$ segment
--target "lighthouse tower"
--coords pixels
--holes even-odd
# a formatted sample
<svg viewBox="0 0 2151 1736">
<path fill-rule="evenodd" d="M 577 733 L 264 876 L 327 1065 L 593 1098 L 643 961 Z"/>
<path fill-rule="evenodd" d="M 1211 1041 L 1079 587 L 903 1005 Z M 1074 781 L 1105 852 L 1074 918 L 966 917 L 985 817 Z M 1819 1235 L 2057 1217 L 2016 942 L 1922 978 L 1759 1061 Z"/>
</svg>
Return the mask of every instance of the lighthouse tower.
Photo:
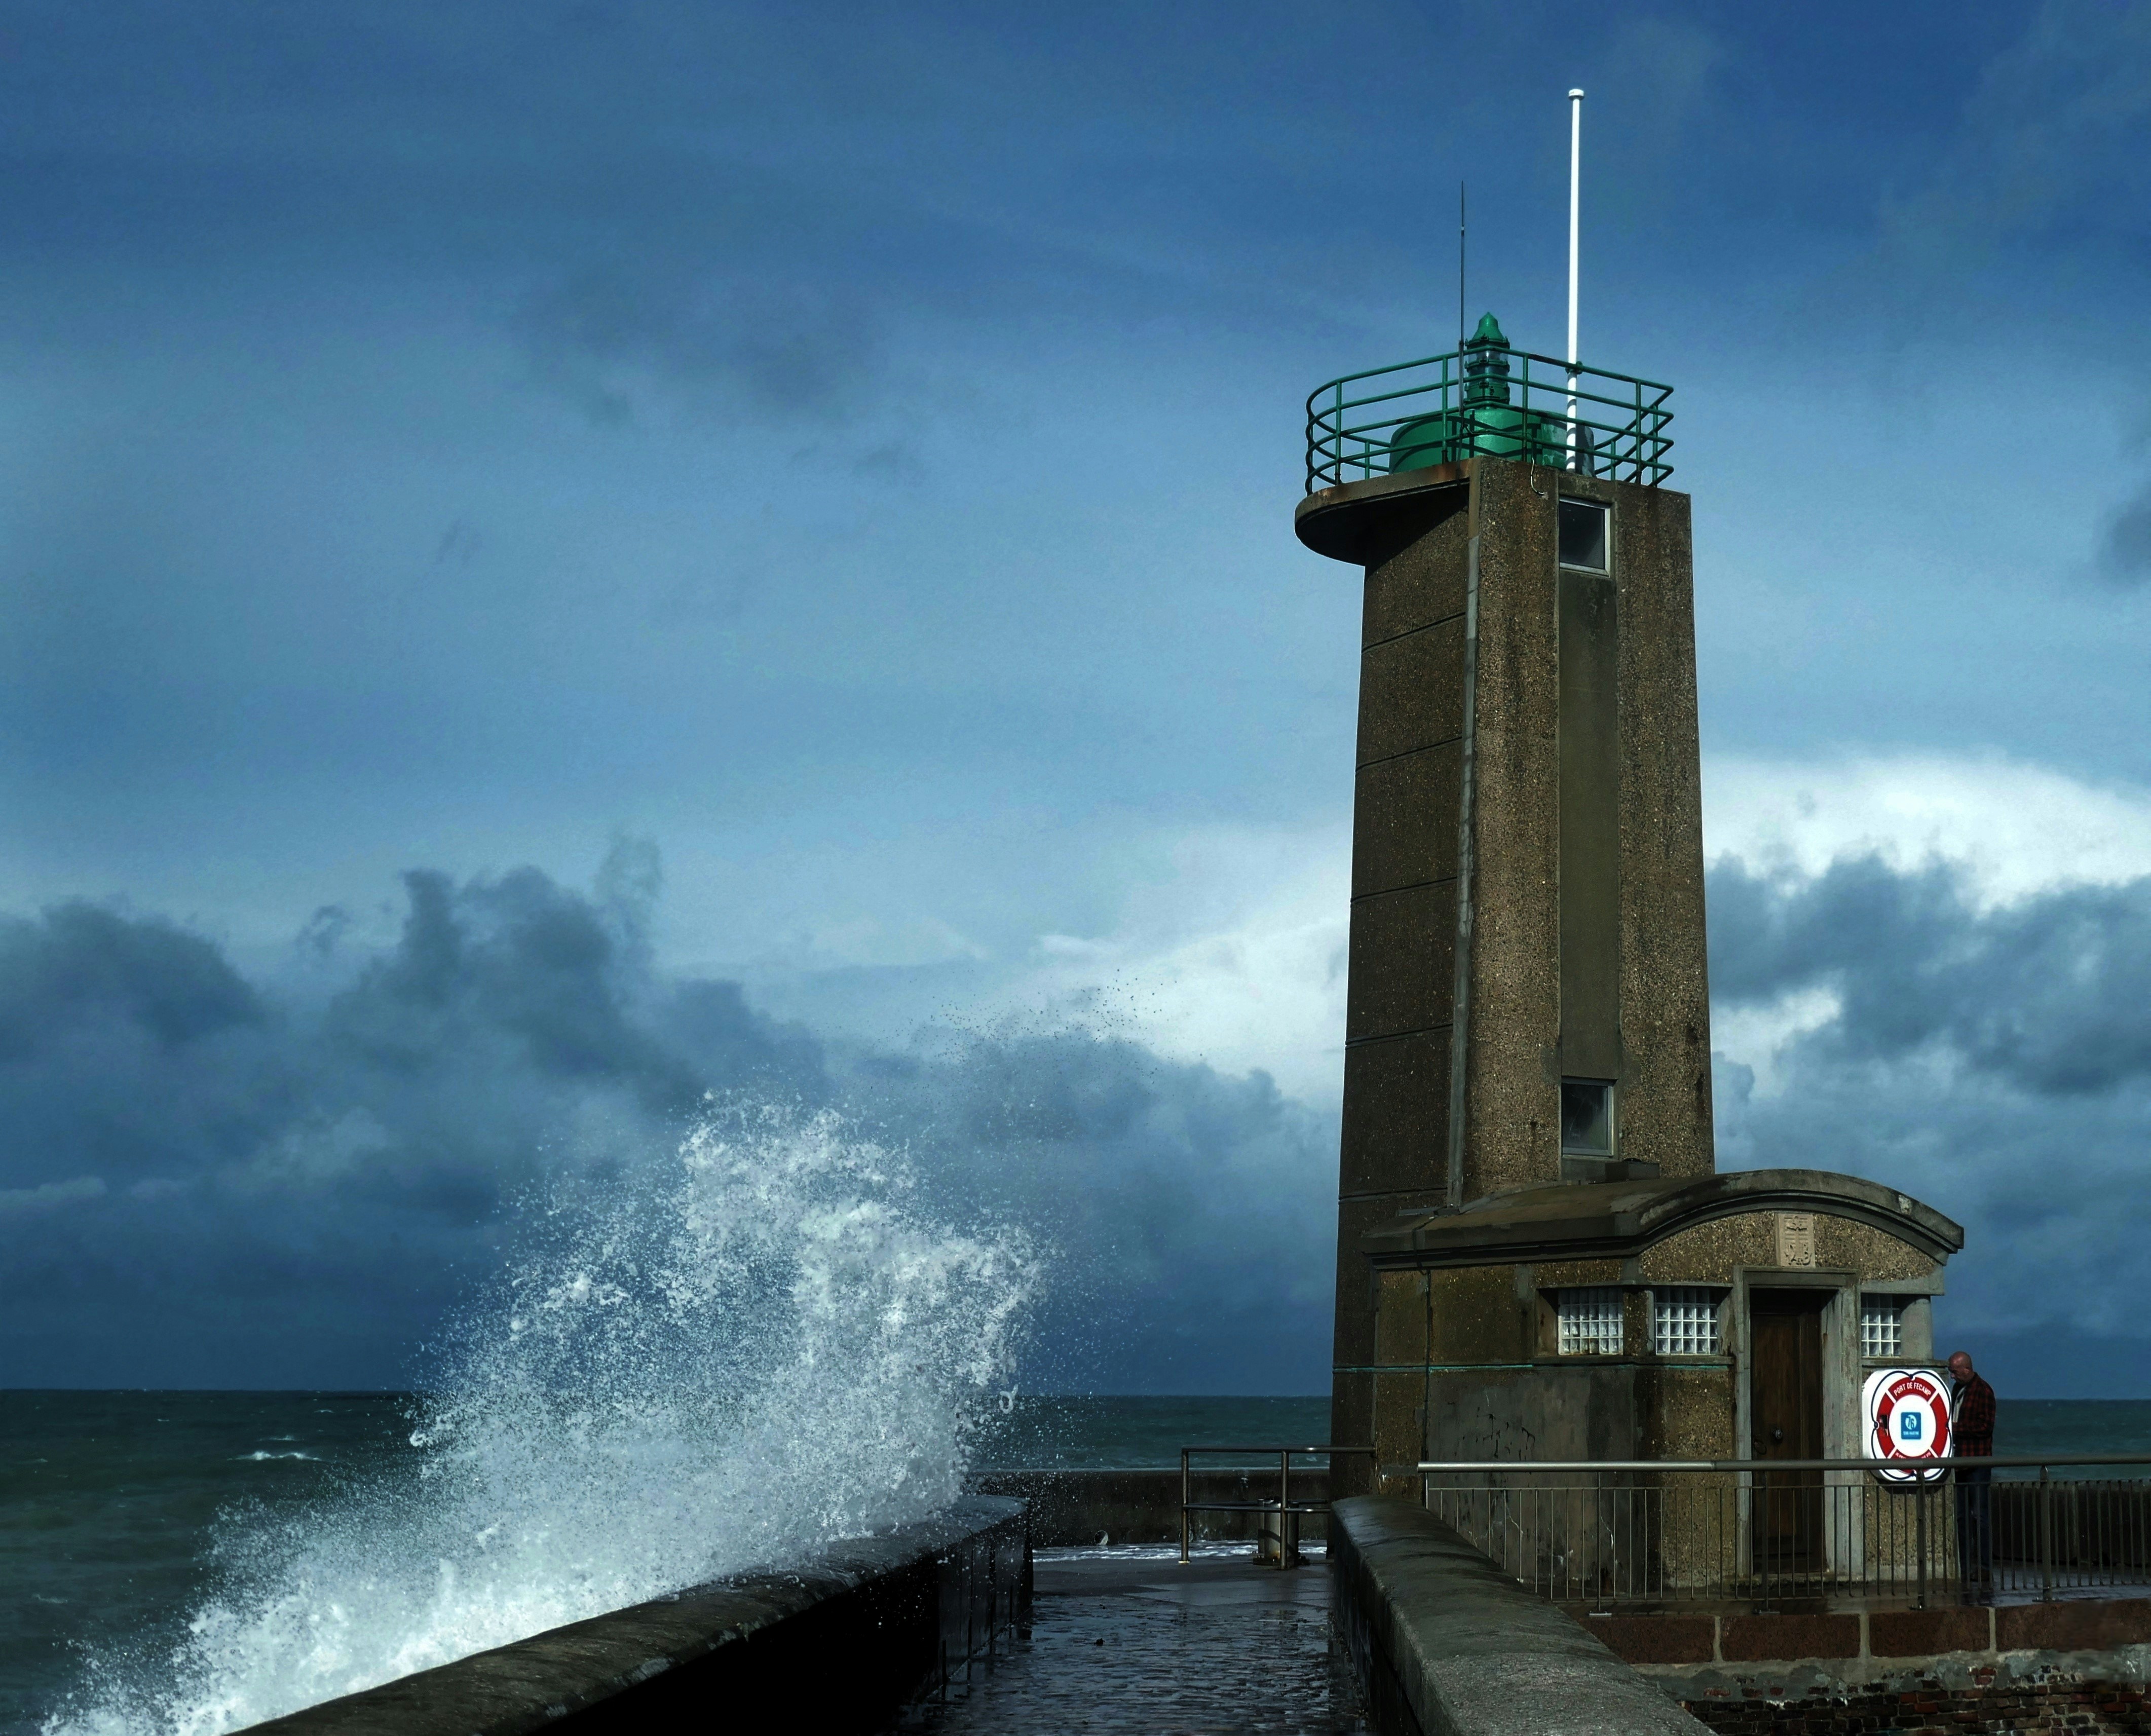
<svg viewBox="0 0 2151 1736">
<path fill-rule="evenodd" d="M 1331 1439 L 1378 1450 L 1334 1468 L 1339 1493 L 1374 1487 L 1380 1469 L 1432 1459 L 1818 1456 L 1856 1450 L 1858 1389 L 1865 1369 L 1931 1357 L 1930 1304 L 1961 1230 L 1895 1189 L 1817 1167 L 1718 1174 L 1714 1161 L 1688 497 L 1671 489 L 1671 387 L 1516 349 L 1491 315 L 1455 352 L 1329 381 L 1308 398 L 1307 488 L 1294 519 L 1303 544 L 1364 574 Z"/>
</svg>

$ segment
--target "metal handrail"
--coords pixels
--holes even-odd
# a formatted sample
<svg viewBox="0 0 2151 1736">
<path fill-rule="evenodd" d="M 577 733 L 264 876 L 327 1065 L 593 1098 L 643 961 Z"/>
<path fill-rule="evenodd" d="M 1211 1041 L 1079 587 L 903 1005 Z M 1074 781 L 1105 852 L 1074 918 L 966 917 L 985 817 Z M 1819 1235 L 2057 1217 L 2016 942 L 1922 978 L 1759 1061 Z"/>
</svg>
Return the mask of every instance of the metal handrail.
<svg viewBox="0 0 2151 1736">
<path fill-rule="evenodd" d="M 1190 1563 L 1191 1514 L 1195 1511 L 1277 1511 L 1280 1516 L 1279 1546 L 1280 1565 L 1285 1565 L 1284 1514 L 1311 1514 L 1328 1511 L 1329 1501 L 1293 1503 L 1290 1495 L 1291 1460 L 1294 1456 L 1350 1455 L 1377 1455 L 1373 1447 L 1348 1447 L 1332 1445 L 1184 1445 L 1181 1450 L 1182 1488 L 1180 1561 L 1184 1565 Z M 1279 1495 L 1277 1502 L 1194 1502 L 1192 1498 L 1191 1456 L 1200 1454 L 1249 1454 L 1278 1455 Z"/>
<path fill-rule="evenodd" d="M 1479 455 L 1516 458 L 1613 479 L 1657 486 L 1671 475 L 1670 385 L 1506 347 L 1470 345 L 1454 352 L 1342 376 L 1319 386 L 1307 399 L 1306 491 Z M 1489 357 L 1499 355 L 1499 379 L 1487 373 Z M 1357 391 L 1362 382 L 1379 382 L 1380 390 Z"/>
<path fill-rule="evenodd" d="M 1410 1473 L 1454 1472 L 1469 1473 L 1537 1471 L 1577 1473 L 1607 1471 L 1633 1472 L 1662 1470 L 1719 1472 L 1792 1470 L 1888 1470 L 1895 1471 L 1967 1467 L 2036 1468 L 2060 1465 L 2151 1465 L 2151 1452 L 2128 1454 L 2049 1455 L 1879 1459 L 1875 1458 L 1587 1460 L 1552 1461 L 1521 1460 L 1423 1461 L 1410 1467 Z"/>
<path fill-rule="evenodd" d="M 1926 1608 L 1935 1576 L 1992 1597 L 2007 1578 L 2051 1601 L 2059 1584 L 2143 1586 L 2151 1570 L 2151 1478 L 2054 1477 L 2057 1468 L 2151 1467 L 2151 1451 L 2040 1454 L 1684 1460 L 1434 1460 L 1379 1465 L 1381 1476 L 1420 1476 L 1423 1501 L 1521 1580 L 1604 1603 L 1728 1596 L 1746 1587 L 1767 1610 L 1774 1596 L 1857 1587 L 1866 1596 L 1916 1588 L 1916 1607 Z M 1700 1484 L 1677 1487 L 1680 1473 L 1732 1477 L 1718 1496 Z M 1819 1473 L 1882 1473 L 1881 1485 L 1824 1481 Z M 1952 1508 L 1935 1514 L 1932 1498 L 1959 1472 Z M 2005 1497 L 2012 1519 L 2002 1529 L 2017 1552 L 2002 1557 L 1997 1540 Z M 1992 1480 L 1993 1470 L 2037 1470 L 2037 1480 Z M 1484 1477 L 1485 1484 L 1436 1480 Z"/>
</svg>

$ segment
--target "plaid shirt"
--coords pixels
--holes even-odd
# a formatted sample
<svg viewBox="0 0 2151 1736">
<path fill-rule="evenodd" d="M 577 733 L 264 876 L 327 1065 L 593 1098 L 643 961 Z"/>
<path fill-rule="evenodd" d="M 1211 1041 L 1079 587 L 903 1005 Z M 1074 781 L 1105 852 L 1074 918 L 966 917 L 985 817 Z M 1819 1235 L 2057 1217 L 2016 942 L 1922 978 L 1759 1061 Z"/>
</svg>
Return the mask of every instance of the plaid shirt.
<svg viewBox="0 0 2151 1736">
<path fill-rule="evenodd" d="M 1975 1373 L 1967 1382 L 1952 1382 L 1952 1424 L 1955 1438 L 1951 1451 L 1957 1456 L 1976 1457 L 1992 1455 L 1997 1397 L 1991 1385 Z"/>
</svg>

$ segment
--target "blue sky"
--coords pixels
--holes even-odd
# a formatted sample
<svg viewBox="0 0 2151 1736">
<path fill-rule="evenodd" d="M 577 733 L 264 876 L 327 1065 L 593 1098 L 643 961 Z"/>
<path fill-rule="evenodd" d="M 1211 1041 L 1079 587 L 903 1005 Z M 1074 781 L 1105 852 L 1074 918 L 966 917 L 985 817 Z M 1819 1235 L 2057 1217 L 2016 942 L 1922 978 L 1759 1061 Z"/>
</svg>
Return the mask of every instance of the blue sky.
<svg viewBox="0 0 2151 1736">
<path fill-rule="evenodd" d="M 1798 1163 L 1888 1176 L 1968 1224 L 1943 1319 L 2025 1392 L 2151 1392 L 2133 1222 L 2151 1122 L 2151 754 L 2143 674 L 2151 645 L 2151 6 L 1519 6 L 1006 9 L 604 5 L 8 8 L 0 21 L 0 802 L 1 1024 L 2 1382 L 390 1384 L 499 1238 L 515 1195 L 606 1102 L 615 1146 L 657 1147 L 703 1086 L 799 1092 L 914 1130 L 953 1203 L 1015 1173 L 1000 1209 L 1051 1220 L 1066 1245 L 1039 1378 L 1111 1389 L 1318 1389 L 1324 1383 L 1357 621 L 1354 576 L 1293 540 L 1304 395 L 1332 374 L 1440 349 L 1454 332 L 1455 184 L 1472 188 L 1471 303 L 1537 350 L 1561 339 L 1567 87 L 1587 99 L 1583 355 L 1675 384 L 1677 485 L 1693 493 L 1723 1164 Z M 419 1020 L 397 973 L 443 924 L 465 934 L 454 1020 Z M 962 1104 L 982 1083 L 1070 1105 L 1015 1164 Z M 420 1093 L 351 1032 L 422 1025 L 437 1083 Z"/>
</svg>

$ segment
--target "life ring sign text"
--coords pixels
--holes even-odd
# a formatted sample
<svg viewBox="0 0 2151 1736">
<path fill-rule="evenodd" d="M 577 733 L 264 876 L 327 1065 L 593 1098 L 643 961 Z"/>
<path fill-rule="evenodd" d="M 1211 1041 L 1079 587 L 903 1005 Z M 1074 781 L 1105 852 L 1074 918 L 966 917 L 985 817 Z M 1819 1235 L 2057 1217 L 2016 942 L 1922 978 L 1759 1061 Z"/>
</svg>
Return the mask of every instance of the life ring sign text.
<svg viewBox="0 0 2151 1736">
<path fill-rule="evenodd" d="M 1875 1475 L 1886 1482 L 1912 1483 L 1936 1480 L 1943 1474 L 1938 1468 L 1919 1468 L 1917 1461 L 1946 1457 L 1951 1450 L 1951 1394 L 1946 1378 L 1931 1370 L 1897 1369 L 1874 1372 L 1865 1382 L 1863 1410 L 1868 1420 L 1867 1457 L 1900 1462 L 1904 1468 L 1880 1468 Z"/>
</svg>

